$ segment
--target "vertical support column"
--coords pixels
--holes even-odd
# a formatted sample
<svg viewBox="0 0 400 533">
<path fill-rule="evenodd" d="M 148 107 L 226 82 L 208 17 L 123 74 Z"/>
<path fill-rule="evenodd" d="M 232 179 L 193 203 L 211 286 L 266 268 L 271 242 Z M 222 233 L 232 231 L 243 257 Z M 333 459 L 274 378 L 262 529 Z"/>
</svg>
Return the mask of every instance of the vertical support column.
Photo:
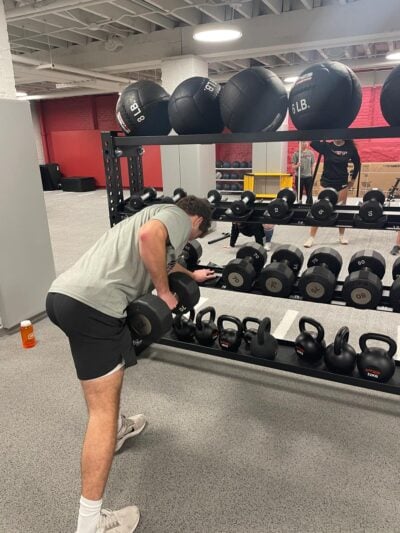
<svg viewBox="0 0 400 533">
<path fill-rule="evenodd" d="M 106 180 L 107 195 L 109 211 L 110 225 L 113 226 L 120 222 L 123 218 L 119 209 L 124 203 L 120 161 L 118 157 L 116 157 L 114 149 L 114 143 L 113 139 L 116 134 L 112 132 L 103 132 L 102 137 L 103 157 L 104 161 Z"/>
<path fill-rule="evenodd" d="M 9 40 L 4 4 L 3 0 L 0 0 L 0 70 L 1 74 L 0 91 L 0 98 L 11 99 L 15 99 L 16 97 L 15 79 Z"/>
<path fill-rule="evenodd" d="M 216 172 L 215 167 L 215 145 L 186 145 L 184 146 L 165 146 L 161 147 L 163 186 L 164 194 L 171 195 L 176 187 L 182 187 L 187 193 L 205 197 L 209 189 L 214 189 Z M 208 77 L 208 63 L 197 56 L 186 56 L 162 61 L 162 86 L 171 94 L 182 81 L 193 76 L 199 76 Z"/>
<path fill-rule="evenodd" d="M 135 155 L 128 157 L 128 165 L 130 193 L 130 195 L 136 194 L 141 192 L 144 186 L 143 179 L 143 170 L 142 161 L 143 149 L 141 146 L 135 147 Z"/>
<path fill-rule="evenodd" d="M 282 172 L 287 173 L 287 159 L 288 147 L 287 142 L 275 142 L 273 143 L 253 143 L 252 154 L 252 166 L 253 172 Z M 287 123 L 287 116 L 285 120 L 278 131 L 287 130 L 288 121 Z"/>
</svg>

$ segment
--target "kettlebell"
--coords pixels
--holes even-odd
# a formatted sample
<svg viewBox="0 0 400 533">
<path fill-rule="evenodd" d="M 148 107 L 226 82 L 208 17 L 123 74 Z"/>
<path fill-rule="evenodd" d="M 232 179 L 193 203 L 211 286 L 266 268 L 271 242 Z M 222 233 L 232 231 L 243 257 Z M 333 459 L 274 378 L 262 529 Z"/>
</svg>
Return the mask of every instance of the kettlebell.
<svg viewBox="0 0 400 533">
<path fill-rule="evenodd" d="M 367 333 L 360 336 L 359 343 L 361 352 L 357 357 L 357 366 L 361 377 L 372 381 L 385 382 L 389 381 L 395 372 L 395 362 L 393 358 L 397 350 L 397 345 L 395 341 L 388 336 L 374 333 Z M 373 347 L 367 348 L 366 343 L 370 340 L 375 340 L 387 343 L 389 347 L 389 351 L 378 347 Z"/>
<path fill-rule="evenodd" d="M 277 354 L 278 348 L 278 342 L 273 336 L 270 332 L 271 328 L 271 320 L 267 317 L 260 322 L 256 335 L 252 338 L 250 346 L 250 351 L 253 356 L 265 359 L 274 360 Z"/>
<path fill-rule="evenodd" d="M 324 340 L 324 330 L 321 324 L 312 318 L 306 317 L 301 317 L 299 323 L 300 335 L 296 338 L 295 345 L 295 349 L 296 353 L 301 360 L 306 362 L 315 364 L 325 355 L 326 345 Z M 307 323 L 316 329 L 316 333 L 311 331 L 306 330 Z"/>
<path fill-rule="evenodd" d="M 212 346 L 217 338 L 218 336 L 218 329 L 215 323 L 216 311 L 214 307 L 209 306 L 203 309 L 198 312 L 196 318 L 196 322 L 195 337 L 200 344 L 206 346 Z M 203 317 L 208 314 L 210 315 L 209 320 L 204 320 Z"/>
<path fill-rule="evenodd" d="M 245 317 L 242 322 L 243 332 L 243 338 L 245 342 L 247 348 L 249 348 L 251 343 L 252 338 L 257 334 L 257 329 L 253 328 L 248 328 L 248 324 L 251 323 L 257 324 L 259 326 L 261 321 L 260 319 L 251 317 Z"/>
<path fill-rule="evenodd" d="M 177 338 L 182 341 L 191 342 L 194 340 L 195 331 L 196 327 L 194 323 L 195 312 L 193 308 L 190 312 L 189 318 L 181 314 L 177 314 L 174 318 L 173 323 L 173 330 Z"/>
<path fill-rule="evenodd" d="M 233 316 L 227 315 L 221 315 L 217 321 L 217 325 L 219 333 L 219 344 L 222 349 L 228 351 L 237 351 L 240 346 L 242 340 L 243 334 L 243 329 L 242 322 L 237 318 Z M 224 322 L 227 323 L 235 324 L 236 328 L 224 328 Z"/>
<path fill-rule="evenodd" d="M 348 343 L 349 337 L 349 327 L 344 326 L 339 329 L 335 337 L 334 342 L 329 345 L 326 349 L 325 357 L 324 357 L 327 368 L 332 371 L 343 374 L 351 374 L 355 368 L 356 362 L 356 350 Z"/>
</svg>

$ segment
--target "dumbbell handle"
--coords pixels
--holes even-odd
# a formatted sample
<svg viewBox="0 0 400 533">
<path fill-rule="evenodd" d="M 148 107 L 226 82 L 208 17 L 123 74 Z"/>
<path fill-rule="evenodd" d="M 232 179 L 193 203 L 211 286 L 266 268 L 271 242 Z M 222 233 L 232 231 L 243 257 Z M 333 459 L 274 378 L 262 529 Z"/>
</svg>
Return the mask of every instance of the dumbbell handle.
<svg viewBox="0 0 400 533">
<path fill-rule="evenodd" d="M 186 192 L 183 189 L 179 189 L 181 190 L 175 191 L 174 197 L 173 195 L 172 199 L 174 202 L 174 203 L 178 202 L 178 201 L 186 196 Z"/>
<path fill-rule="evenodd" d="M 286 259 L 279 260 L 279 261 L 274 259 L 270 262 L 273 263 L 275 263 L 284 264 L 288 266 L 289 266 L 289 269 L 290 267 L 292 271 L 293 270 L 290 266 L 290 261 Z"/>
<path fill-rule="evenodd" d="M 207 198 L 210 203 L 215 203 L 220 200 L 218 200 L 218 196 L 213 194 L 207 197 Z"/>
</svg>

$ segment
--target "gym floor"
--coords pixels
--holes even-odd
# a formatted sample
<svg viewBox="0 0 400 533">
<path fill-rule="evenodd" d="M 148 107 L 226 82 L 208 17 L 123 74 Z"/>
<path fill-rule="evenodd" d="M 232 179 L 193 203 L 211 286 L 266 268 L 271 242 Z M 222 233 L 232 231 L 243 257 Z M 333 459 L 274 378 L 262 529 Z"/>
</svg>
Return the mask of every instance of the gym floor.
<svg viewBox="0 0 400 533">
<path fill-rule="evenodd" d="M 143 515 L 138 532 L 244 533 L 289 532 L 314 533 L 399 532 L 399 479 L 397 462 L 399 398 L 390 395 L 164 347 L 154 345 L 125 377 L 122 405 L 124 414 L 145 413 L 150 423 L 142 436 L 129 442 L 115 459 L 104 502 L 111 509 L 137 502 Z M 39 344 L 32 351 L 21 350 L 19 332 L 0 337 L 0 362 L 2 370 L 0 441 L 2 452 L 0 515 L 0 532 L 74 532 L 79 498 L 79 459 L 86 418 L 86 410 L 65 337 L 45 318 L 34 325 Z M 360 334 L 370 330 L 398 337 L 398 315 L 242 294 L 202 289 L 202 305 L 215 305 L 218 314 L 231 313 L 241 317 L 270 315 L 276 336 L 295 340 L 299 317 L 305 314 L 321 320 L 329 343 L 339 326 L 348 325 L 355 345 Z M 45 192 L 45 196 L 57 272 L 67 269 L 109 226 L 105 190 L 88 193 Z M 380 251 L 388 260 L 384 284 L 390 284 L 391 266 L 395 258 L 388 254 L 396 238 L 393 232 L 348 230 L 349 246 L 337 245 L 337 229 L 320 229 L 316 244 L 336 247 L 345 259 L 341 279 L 345 277 L 348 260 L 353 253 L 367 247 Z M 203 262 L 225 263 L 235 255 L 227 240 L 210 246 L 203 242 Z M 308 234 L 308 229 L 283 226 L 275 230 L 273 243 L 302 245 Z M 230 226 L 218 224 L 215 238 Z"/>
</svg>

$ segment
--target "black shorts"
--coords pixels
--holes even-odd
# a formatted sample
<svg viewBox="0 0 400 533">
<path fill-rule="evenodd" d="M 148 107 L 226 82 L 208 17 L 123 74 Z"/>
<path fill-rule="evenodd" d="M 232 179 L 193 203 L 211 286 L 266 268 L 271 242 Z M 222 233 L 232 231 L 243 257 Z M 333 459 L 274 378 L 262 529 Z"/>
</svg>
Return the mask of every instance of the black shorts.
<svg viewBox="0 0 400 533">
<path fill-rule="evenodd" d="M 50 320 L 62 330 L 68 337 L 78 377 L 81 380 L 94 379 L 105 375 L 115 368 L 118 364 L 125 362 L 126 367 L 137 363 L 131 334 L 125 319 L 119 319 L 105 314 L 68 296 L 58 293 L 48 293 L 46 301 L 46 310 Z"/>
<path fill-rule="evenodd" d="M 321 180 L 321 186 L 324 188 L 332 188 L 336 190 L 338 192 L 347 188 L 348 186 L 348 181 L 343 181 L 341 180 L 332 182 L 328 182 L 322 179 Z"/>
</svg>

